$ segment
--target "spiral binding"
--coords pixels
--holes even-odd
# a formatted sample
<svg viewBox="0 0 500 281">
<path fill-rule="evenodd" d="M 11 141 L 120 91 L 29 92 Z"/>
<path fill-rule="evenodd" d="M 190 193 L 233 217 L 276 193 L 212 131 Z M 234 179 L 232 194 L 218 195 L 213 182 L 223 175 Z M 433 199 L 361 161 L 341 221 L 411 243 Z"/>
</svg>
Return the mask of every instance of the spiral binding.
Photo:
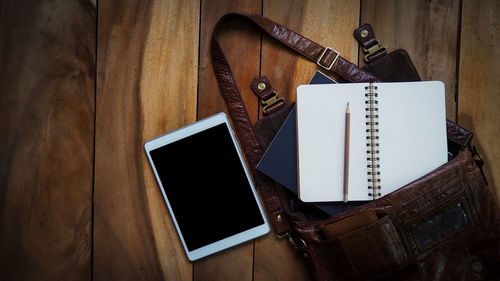
<svg viewBox="0 0 500 281">
<path fill-rule="evenodd" d="M 366 123 L 367 163 L 368 172 L 367 173 L 368 187 L 369 191 L 368 195 L 375 199 L 381 195 L 380 174 L 380 169 L 379 143 L 378 100 L 377 85 L 376 87 L 371 83 L 365 87 L 366 107 Z"/>
</svg>

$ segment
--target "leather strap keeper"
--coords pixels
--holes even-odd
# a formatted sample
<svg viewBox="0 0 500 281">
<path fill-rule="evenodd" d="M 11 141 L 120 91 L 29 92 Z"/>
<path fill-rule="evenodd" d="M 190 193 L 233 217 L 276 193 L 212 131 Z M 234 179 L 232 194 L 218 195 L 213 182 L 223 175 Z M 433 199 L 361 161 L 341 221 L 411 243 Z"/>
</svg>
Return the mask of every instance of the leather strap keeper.
<svg viewBox="0 0 500 281">
<path fill-rule="evenodd" d="M 263 106 L 263 113 L 266 114 L 273 112 L 281 108 L 286 104 L 284 98 L 279 98 L 277 94 L 273 89 L 267 77 L 263 76 L 264 77 L 259 77 L 254 79 L 251 84 L 251 88 L 254 93 L 259 97 Z"/>
<path fill-rule="evenodd" d="M 386 47 L 380 45 L 376 38 L 375 39 L 375 34 L 372 27 L 368 24 L 364 24 L 358 28 L 354 31 L 354 35 L 362 47 L 366 55 L 364 59 L 368 63 L 386 55 L 387 55 Z"/>
</svg>

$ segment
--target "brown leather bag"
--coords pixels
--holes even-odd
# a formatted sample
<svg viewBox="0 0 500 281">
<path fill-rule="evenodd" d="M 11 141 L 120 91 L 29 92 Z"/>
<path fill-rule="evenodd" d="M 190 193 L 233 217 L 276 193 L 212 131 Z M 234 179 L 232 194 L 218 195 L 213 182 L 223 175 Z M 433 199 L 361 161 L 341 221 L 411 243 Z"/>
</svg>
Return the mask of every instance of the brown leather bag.
<svg viewBox="0 0 500 281">
<path fill-rule="evenodd" d="M 274 38 L 313 61 L 326 70 L 333 71 L 352 83 L 382 81 L 369 72 L 359 68 L 341 57 L 337 52 L 330 48 L 325 48 L 278 24 L 258 15 L 230 14 L 221 18 L 215 28 L 211 41 L 211 53 L 213 69 L 230 116 L 244 151 L 258 189 L 275 232 L 280 237 L 286 237 L 304 258 L 315 280 L 498 280 L 500 276 L 500 215 L 495 198 L 484 180 L 470 142 L 473 134 L 451 122 L 447 122 L 449 150 L 456 155 L 452 160 L 421 178 L 379 199 L 326 219 L 314 219 L 306 204 L 258 171 L 256 167 L 265 149 L 290 110 L 290 106 L 280 106 L 256 123 L 254 131 L 227 61 L 215 36 L 215 32 L 222 22 L 229 17 L 241 17 L 255 24 Z M 375 211 L 377 221 L 332 239 L 325 238 L 324 231 L 331 225 L 367 211 Z M 264 100 L 271 99 L 270 95 L 259 93 Z"/>
</svg>

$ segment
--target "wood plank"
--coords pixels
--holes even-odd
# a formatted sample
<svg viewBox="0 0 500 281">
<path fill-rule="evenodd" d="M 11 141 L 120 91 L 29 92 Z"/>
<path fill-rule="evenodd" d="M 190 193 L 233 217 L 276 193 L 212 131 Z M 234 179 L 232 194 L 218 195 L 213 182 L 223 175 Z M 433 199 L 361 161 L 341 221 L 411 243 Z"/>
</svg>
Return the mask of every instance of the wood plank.
<svg viewBox="0 0 500 281">
<path fill-rule="evenodd" d="M 106 1 L 98 2 L 98 68 L 97 93 L 95 199 L 94 280 L 192 280 L 192 266 L 187 260 L 143 150 L 143 142 L 196 120 L 197 62 L 199 30 L 199 1 L 180 1 Z"/>
<path fill-rule="evenodd" d="M 358 1 L 337 0 L 333 1 L 264 1 L 264 15 L 289 28 L 324 46 L 329 46 L 337 50 L 347 59 L 356 63 L 358 47 L 351 35 L 353 29 L 357 27 L 359 20 L 359 13 L 360 9 Z M 268 76 L 275 90 L 289 102 L 295 101 L 295 88 L 301 84 L 307 84 L 318 67 L 315 63 L 308 60 L 289 50 L 284 46 L 269 38 L 264 36 L 262 55 L 262 75 Z M 286 239 L 279 240 L 273 235 L 256 241 L 255 258 L 255 280 L 310 280 L 311 278 L 305 266 L 306 259 L 296 253 Z"/>
<path fill-rule="evenodd" d="M 500 8 L 500 3 L 494 0 L 484 1 L 467 1 L 463 1 L 459 75 L 458 94 L 458 123 L 475 133 L 474 143 L 482 155 L 485 161 L 484 171 L 492 188 L 496 190 L 496 196 L 500 201 L 500 147 L 499 143 L 500 135 L 499 125 L 500 121 L 500 97 L 499 93 L 500 81 L 497 76 L 500 71 L 499 56 L 500 58 L 498 35 L 500 31 L 498 17 L 498 12 Z"/>
<path fill-rule="evenodd" d="M 456 69 L 459 15 L 460 2 L 455 0 L 435 1 L 390 0 L 374 1 L 364 0 L 362 4 L 361 22 L 371 24 L 379 41 L 391 51 L 401 48 L 407 50 L 422 80 L 439 80 L 444 82 L 446 86 L 446 103 L 447 119 L 456 120 Z"/>
<path fill-rule="evenodd" d="M 96 15 L 95 10 L 88 2 L 55 0 L 57 1 L 0 1 L 0 113 L 0 127 L 2 134 L 0 141 L 0 274 L 3 280 L 89 280 L 91 276 L 91 227 L 94 108 L 95 58 L 95 33 Z"/>
<path fill-rule="evenodd" d="M 250 92 L 250 82 L 259 74 L 260 36 L 256 29 L 241 20 L 231 20 L 221 26 L 218 39 L 230 65 L 249 115 L 254 123 L 257 119 L 258 99 Z M 198 118 L 200 119 L 222 111 L 228 112 L 219 91 L 210 60 L 209 44 L 213 28 L 220 17 L 229 12 L 260 13 L 261 9 L 261 1 L 251 0 L 240 1 L 224 0 L 217 1 L 202 1 L 200 51 L 199 93 L 198 106 Z M 253 256 L 253 243 L 247 243 L 225 251 L 197 262 L 194 265 L 194 280 L 252 280 Z"/>
</svg>

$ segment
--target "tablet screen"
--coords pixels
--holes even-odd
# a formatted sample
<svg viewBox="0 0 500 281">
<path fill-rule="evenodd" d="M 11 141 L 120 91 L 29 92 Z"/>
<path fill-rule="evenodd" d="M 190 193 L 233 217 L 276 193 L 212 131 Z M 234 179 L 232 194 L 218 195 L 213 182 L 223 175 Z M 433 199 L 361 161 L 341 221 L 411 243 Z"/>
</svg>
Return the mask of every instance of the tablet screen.
<svg viewBox="0 0 500 281">
<path fill-rule="evenodd" d="M 195 134 L 160 147 L 150 151 L 150 155 L 162 185 L 167 196 L 188 250 L 191 251 L 257 226 L 265 224 L 257 202 L 247 178 L 238 154 L 226 124 L 222 123 Z"/>
</svg>

